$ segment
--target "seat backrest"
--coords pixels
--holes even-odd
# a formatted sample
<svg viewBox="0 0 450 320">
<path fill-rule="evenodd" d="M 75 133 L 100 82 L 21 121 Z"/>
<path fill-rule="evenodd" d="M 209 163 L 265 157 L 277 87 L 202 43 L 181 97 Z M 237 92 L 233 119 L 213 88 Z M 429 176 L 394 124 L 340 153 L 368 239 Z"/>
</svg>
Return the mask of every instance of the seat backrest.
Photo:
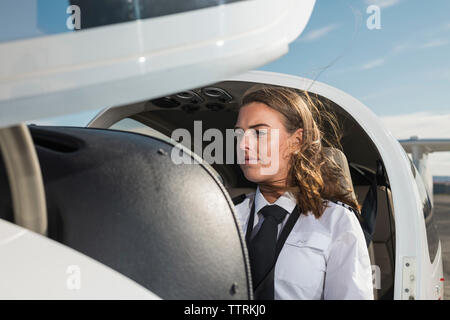
<svg viewBox="0 0 450 320">
<path fill-rule="evenodd" d="M 364 198 L 360 198 L 356 196 L 355 188 L 353 185 L 349 167 L 347 159 L 344 153 L 338 149 L 328 147 L 324 149 L 325 154 L 335 162 L 342 170 L 342 176 L 340 182 L 343 189 L 347 190 L 351 190 L 351 194 L 353 199 L 357 200 L 361 204 Z M 368 247 L 368 251 L 370 260 L 372 265 L 376 265 L 374 245 L 371 243 Z M 374 285 L 373 295 L 374 293 L 374 299 L 378 299 L 378 294 L 377 290 Z"/>
<path fill-rule="evenodd" d="M 390 190 L 383 186 L 377 186 L 377 213 L 372 244 L 377 263 L 376 264 L 380 269 L 380 277 L 381 287 L 378 291 L 378 296 L 382 299 L 392 299 L 393 295 L 394 277 L 394 258 L 395 233 L 394 222 L 394 216 L 388 206 L 388 200 L 392 209 L 392 198 Z M 369 190 L 370 186 L 355 186 L 355 191 L 360 202 L 363 202 Z M 373 261 L 371 265 L 375 265 Z"/>
<path fill-rule="evenodd" d="M 351 190 L 352 199 L 356 199 L 349 167 L 347 159 L 344 153 L 340 150 L 336 148 L 328 147 L 323 148 L 324 153 L 327 157 L 333 161 L 340 167 L 342 171 L 342 175 L 340 180 L 341 188 L 344 190 Z"/>
</svg>

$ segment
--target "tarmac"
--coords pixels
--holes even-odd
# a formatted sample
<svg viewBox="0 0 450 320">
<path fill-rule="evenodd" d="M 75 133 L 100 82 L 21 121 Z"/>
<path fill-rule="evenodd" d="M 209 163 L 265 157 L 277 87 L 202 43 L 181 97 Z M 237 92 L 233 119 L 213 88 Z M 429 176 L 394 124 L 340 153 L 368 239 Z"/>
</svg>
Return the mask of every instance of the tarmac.
<svg viewBox="0 0 450 320">
<path fill-rule="evenodd" d="M 450 194 L 434 194 L 434 209 L 435 221 L 439 234 L 441 242 L 442 250 L 444 278 L 445 279 L 444 286 L 444 300 L 450 300 Z"/>
</svg>

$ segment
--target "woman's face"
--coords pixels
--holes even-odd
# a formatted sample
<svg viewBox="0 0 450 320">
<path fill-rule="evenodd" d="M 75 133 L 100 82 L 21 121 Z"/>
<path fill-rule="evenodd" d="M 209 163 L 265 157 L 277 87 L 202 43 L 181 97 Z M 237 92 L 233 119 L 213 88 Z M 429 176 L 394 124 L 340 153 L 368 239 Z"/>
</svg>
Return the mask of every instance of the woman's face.
<svg viewBox="0 0 450 320">
<path fill-rule="evenodd" d="M 294 134 L 289 134 L 284 126 L 282 114 L 263 103 L 257 102 L 253 102 L 241 107 L 235 127 L 237 131 L 237 144 L 238 162 L 246 178 L 255 183 L 273 183 L 283 181 L 287 178 L 289 160 L 292 149 L 293 143 L 301 141 L 301 128 Z"/>
</svg>

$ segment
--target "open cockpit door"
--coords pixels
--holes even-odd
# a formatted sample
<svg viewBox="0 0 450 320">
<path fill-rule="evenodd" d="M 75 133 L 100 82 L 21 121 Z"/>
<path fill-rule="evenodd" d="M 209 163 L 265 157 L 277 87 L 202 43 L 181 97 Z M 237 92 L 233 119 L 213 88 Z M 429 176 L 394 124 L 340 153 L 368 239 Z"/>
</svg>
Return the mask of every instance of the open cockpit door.
<svg viewBox="0 0 450 320">
<path fill-rule="evenodd" d="M 256 186 L 244 178 L 236 162 L 227 162 L 234 157 L 228 157 L 226 130 L 233 128 L 236 122 L 241 99 L 245 91 L 256 84 L 265 84 L 286 86 L 298 90 L 305 90 L 323 103 L 324 107 L 334 112 L 342 129 L 342 157 L 343 167 L 349 167 L 347 177 L 353 187 L 355 195 L 367 214 L 369 222 L 367 238 L 373 264 L 375 268 L 377 288 L 376 296 L 381 299 L 392 299 L 394 295 L 395 241 L 394 204 L 392 197 L 391 175 L 387 169 L 393 170 L 388 158 L 381 155 L 382 148 L 377 143 L 380 138 L 389 138 L 378 119 L 364 106 L 346 94 L 334 88 L 308 79 L 267 72 L 249 72 L 236 77 L 202 87 L 195 88 L 160 98 L 103 110 L 87 126 L 94 128 L 108 128 L 118 130 L 137 132 L 151 136 L 163 137 L 176 143 L 179 139 L 175 133 L 179 130 L 185 130 L 190 138 L 182 140 L 181 144 L 189 148 L 213 167 L 221 179 L 231 197 L 237 196 L 254 190 Z M 216 150 L 216 154 L 224 155 L 221 163 L 215 162 L 209 163 L 207 150 L 211 150 L 212 139 L 204 137 L 203 132 L 221 132 L 223 148 Z M 399 145 L 396 140 L 389 141 L 390 144 Z M 385 164 L 387 168 L 379 168 L 378 164 Z M 323 131 L 328 134 L 326 125 Z"/>
</svg>

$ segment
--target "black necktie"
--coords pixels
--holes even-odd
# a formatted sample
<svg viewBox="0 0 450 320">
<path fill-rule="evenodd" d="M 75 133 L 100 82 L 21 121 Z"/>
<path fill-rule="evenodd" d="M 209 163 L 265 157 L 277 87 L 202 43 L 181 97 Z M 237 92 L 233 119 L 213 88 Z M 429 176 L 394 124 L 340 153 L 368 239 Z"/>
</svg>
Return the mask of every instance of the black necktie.
<svg viewBox="0 0 450 320">
<path fill-rule="evenodd" d="M 267 205 L 259 211 L 264 217 L 264 220 L 258 232 L 248 245 L 248 249 L 250 260 L 250 264 L 252 276 L 253 286 L 255 289 L 261 281 L 271 269 L 275 259 L 278 230 L 278 224 L 282 222 L 288 212 L 278 205 Z M 262 291 L 256 299 L 274 299 L 274 285 L 272 280 L 269 285 Z"/>
</svg>

